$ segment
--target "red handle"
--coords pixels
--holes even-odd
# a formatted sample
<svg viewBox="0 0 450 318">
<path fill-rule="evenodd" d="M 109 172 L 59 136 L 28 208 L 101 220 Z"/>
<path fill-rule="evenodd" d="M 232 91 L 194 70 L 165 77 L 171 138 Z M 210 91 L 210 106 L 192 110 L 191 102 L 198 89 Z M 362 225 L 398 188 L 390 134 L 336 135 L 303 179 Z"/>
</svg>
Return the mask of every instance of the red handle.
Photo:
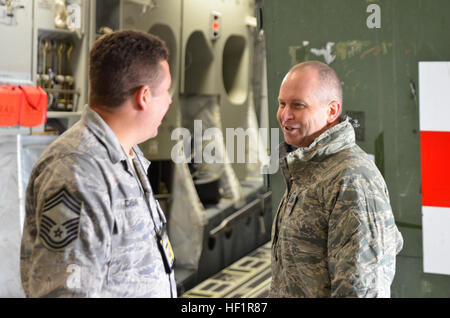
<svg viewBox="0 0 450 318">
<path fill-rule="evenodd" d="M 39 106 L 41 102 L 42 98 L 45 94 L 44 92 L 43 94 L 43 90 L 38 88 L 39 94 L 39 98 L 36 106 L 35 104 L 34 104 L 28 95 L 25 89 L 20 85 L 19 86 L 19 87 L 22 91 L 25 97 L 25 98 L 30 106 L 36 110 L 39 110 Z"/>
</svg>

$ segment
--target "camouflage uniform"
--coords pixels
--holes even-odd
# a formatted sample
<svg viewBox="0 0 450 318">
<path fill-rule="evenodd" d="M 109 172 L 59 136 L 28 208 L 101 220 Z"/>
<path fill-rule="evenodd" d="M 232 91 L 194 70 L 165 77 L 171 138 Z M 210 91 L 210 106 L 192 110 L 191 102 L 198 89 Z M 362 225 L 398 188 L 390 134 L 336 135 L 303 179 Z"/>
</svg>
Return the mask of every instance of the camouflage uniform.
<svg viewBox="0 0 450 318">
<path fill-rule="evenodd" d="M 26 216 L 21 253 L 21 270 L 22 282 L 26 295 L 32 297 L 176 297 L 176 286 L 173 269 L 170 274 L 166 273 L 162 256 L 154 235 L 165 227 L 166 220 L 154 196 L 144 171 L 148 169 L 150 162 L 144 158 L 137 146 L 133 147 L 136 173 L 113 132 L 97 113 L 87 106 L 80 121 L 56 140 L 42 155 L 34 167 L 27 187 L 26 204 Z"/>
<path fill-rule="evenodd" d="M 388 191 L 383 178 L 375 165 L 361 148 L 355 144 L 355 132 L 349 121 L 345 120 L 321 134 L 309 147 L 292 150 L 285 142 L 280 147 L 280 162 L 287 186 L 287 190 L 279 206 L 272 229 L 272 280 L 269 297 L 390 297 L 390 286 L 394 278 L 396 254 L 402 249 L 403 239 L 395 224 L 390 204 Z"/>
</svg>

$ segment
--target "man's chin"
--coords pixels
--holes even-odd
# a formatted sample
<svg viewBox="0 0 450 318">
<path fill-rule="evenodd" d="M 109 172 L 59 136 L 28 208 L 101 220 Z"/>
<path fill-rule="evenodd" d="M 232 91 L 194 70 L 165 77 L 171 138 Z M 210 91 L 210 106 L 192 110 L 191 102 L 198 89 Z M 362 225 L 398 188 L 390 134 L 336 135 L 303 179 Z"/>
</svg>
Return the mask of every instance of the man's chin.
<svg viewBox="0 0 450 318">
<path fill-rule="evenodd" d="M 301 143 L 300 144 L 299 140 L 290 138 L 286 136 L 284 136 L 284 138 L 285 142 L 293 147 L 298 148 L 299 148 Z"/>
<path fill-rule="evenodd" d="M 139 143 L 143 143 L 152 139 L 156 137 L 157 137 L 158 133 L 157 130 L 156 132 L 148 136 L 143 140 Z"/>
</svg>

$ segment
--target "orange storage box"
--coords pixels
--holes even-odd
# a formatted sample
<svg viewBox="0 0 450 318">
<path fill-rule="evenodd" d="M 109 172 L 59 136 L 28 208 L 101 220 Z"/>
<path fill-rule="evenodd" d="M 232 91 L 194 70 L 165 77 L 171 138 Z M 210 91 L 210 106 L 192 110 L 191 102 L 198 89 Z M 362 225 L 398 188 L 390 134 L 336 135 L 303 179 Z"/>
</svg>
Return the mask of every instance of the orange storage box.
<svg viewBox="0 0 450 318">
<path fill-rule="evenodd" d="M 27 127 L 32 127 L 41 125 L 45 123 L 47 118 L 47 94 L 41 87 L 27 86 L 19 86 L 19 87 L 23 94 L 23 102 L 19 118 L 19 125 Z"/>
<path fill-rule="evenodd" d="M 19 116 L 20 110 L 22 106 L 23 100 L 23 94 L 21 89 L 16 86 L 6 85 L 0 85 L 0 127 L 5 126 L 15 126 L 19 124 Z"/>
</svg>

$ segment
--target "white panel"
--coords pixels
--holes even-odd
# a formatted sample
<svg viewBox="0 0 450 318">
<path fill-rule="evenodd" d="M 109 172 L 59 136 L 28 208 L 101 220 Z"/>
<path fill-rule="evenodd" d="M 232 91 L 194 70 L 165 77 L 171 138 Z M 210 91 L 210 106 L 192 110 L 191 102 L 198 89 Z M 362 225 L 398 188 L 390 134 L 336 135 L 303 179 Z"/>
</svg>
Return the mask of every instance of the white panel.
<svg viewBox="0 0 450 318">
<path fill-rule="evenodd" d="M 450 62 L 419 62 L 419 94 L 420 116 L 420 131 L 450 131 Z"/>
<path fill-rule="evenodd" d="M 20 228 L 20 214 L 18 186 L 17 140 L 17 136 L 0 136 L 0 190 L 0 225 L 0 297 L 23 297 L 24 295 L 21 284 L 20 275 L 20 243 L 21 239 Z"/>
<path fill-rule="evenodd" d="M 41 154 L 57 136 L 26 136 L 14 135 L 12 136 L 0 136 L 0 238 L 0 298 L 7 297 L 24 297 L 25 295 L 21 285 L 20 268 L 20 258 L 21 238 L 25 212 L 25 192 L 26 188 L 32 168 Z M 20 156 L 17 155 L 19 150 Z"/>
<path fill-rule="evenodd" d="M 17 9 L 13 11 L 14 18 L 10 18 L 6 16 L 7 12 L 4 5 L 0 6 L 0 83 L 11 84 L 32 85 L 32 70 L 33 48 L 33 5 L 32 1 L 21 0 L 13 3 L 15 5 L 23 5 L 24 9 Z"/>
<path fill-rule="evenodd" d="M 450 275 L 450 208 L 432 207 L 422 206 L 422 220 L 423 242 L 423 250 L 424 272 L 430 273 Z"/>
</svg>

